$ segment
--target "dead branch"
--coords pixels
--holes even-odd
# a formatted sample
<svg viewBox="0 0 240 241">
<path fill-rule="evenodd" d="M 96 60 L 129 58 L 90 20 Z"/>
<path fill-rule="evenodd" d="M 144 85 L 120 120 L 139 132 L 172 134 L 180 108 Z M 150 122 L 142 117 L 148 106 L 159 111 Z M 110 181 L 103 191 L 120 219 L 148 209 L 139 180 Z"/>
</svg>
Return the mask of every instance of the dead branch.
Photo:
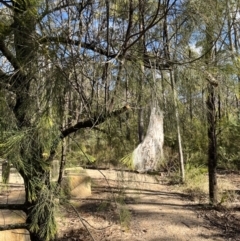
<svg viewBox="0 0 240 241">
<path fill-rule="evenodd" d="M 61 139 L 62 139 L 75 132 L 79 130 L 80 129 L 87 128 L 91 128 L 104 122 L 109 118 L 111 117 L 115 117 L 129 110 L 131 108 L 127 105 L 125 106 L 109 113 L 97 115 L 90 119 L 85 120 L 81 121 L 74 125 L 64 130 L 62 130 L 61 135 Z"/>
<path fill-rule="evenodd" d="M 28 229 L 28 224 L 24 223 L 19 223 L 15 224 L 10 224 L 4 225 L 0 225 L 0 231 L 10 230 L 17 229 Z"/>
<path fill-rule="evenodd" d="M 26 207 L 26 205 L 24 204 L 0 204 L 0 210 L 20 210 L 25 211 Z"/>
</svg>

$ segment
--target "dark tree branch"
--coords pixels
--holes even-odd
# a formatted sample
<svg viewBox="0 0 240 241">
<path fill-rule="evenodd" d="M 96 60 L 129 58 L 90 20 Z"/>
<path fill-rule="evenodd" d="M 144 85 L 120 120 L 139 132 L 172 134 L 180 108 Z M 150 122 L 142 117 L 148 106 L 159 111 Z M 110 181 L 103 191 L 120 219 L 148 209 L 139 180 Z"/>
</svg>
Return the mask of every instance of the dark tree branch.
<svg viewBox="0 0 240 241">
<path fill-rule="evenodd" d="M 174 0 L 170 5 L 168 0 L 166 6 L 169 6 L 164 11 L 162 15 L 159 18 L 159 13 L 161 6 L 161 1 L 158 1 L 158 4 L 155 13 L 150 22 L 144 29 L 144 30 L 134 34 L 130 35 L 130 33 L 132 26 L 133 8 L 132 3 L 130 0 L 129 11 L 129 23 L 127 29 L 127 31 L 123 45 L 117 53 L 111 52 L 104 48 L 99 47 L 97 43 L 88 43 L 76 40 L 69 39 L 62 37 L 44 37 L 38 42 L 42 43 L 51 42 L 66 44 L 70 44 L 78 46 L 87 49 L 105 56 L 110 59 L 113 58 L 125 59 L 129 61 L 135 62 L 139 57 L 131 54 L 126 54 L 129 49 L 150 29 L 164 18 L 175 4 L 177 0 Z M 156 59 L 158 56 L 153 56 L 156 61 L 157 59 L 157 64 L 156 68 L 161 70 L 166 69 L 170 69 L 173 64 L 182 64 L 178 63 L 169 62 L 168 60 L 160 58 Z M 144 53 L 144 65 L 147 69 L 152 67 L 151 62 L 152 57 L 149 53 Z M 138 37 L 134 41 L 129 44 L 129 39 L 130 39 L 136 36 Z M 83 6 L 81 6 L 81 10 L 91 3 L 91 0 L 89 4 L 88 2 Z M 63 6 L 59 6 L 55 9 L 65 7 Z"/>
<path fill-rule="evenodd" d="M 86 2 L 86 4 L 79 3 L 79 4 L 75 2 L 74 3 L 70 3 L 59 5 L 54 8 L 50 9 L 49 9 L 48 5 L 46 8 L 43 12 L 38 19 L 38 21 L 42 20 L 45 16 L 54 12 L 59 11 L 64 8 L 72 6 L 72 7 L 75 6 L 77 7 L 78 11 L 79 12 L 83 11 L 88 5 L 92 4 L 92 1 L 90 0 Z"/>
<path fill-rule="evenodd" d="M 26 208 L 25 204 L 0 204 L 0 210 L 20 210 L 25 211 Z"/>
<path fill-rule="evenodd" d="M 0 75 L 1 83 L 5 83 L 8 82 L 4 80 L 8 80 L 11 76 L 8 75 L 0 69 Z"/>
<path fill-rule="evenodd" d="M 94 116 L 93 118 L 81 121 L 74 125 L 61 131 L 61 135 L 56 139 L 51 148 L 50 154 L 46 161 L 47 162 L 51 162 L 53 159 L 56 153 L 56 150 L 60 141 L 60 140 L 65 138 L 71 134 L 76 132 L 81 129 L 86 128 L 94 128 L 98 125 L 104 122 L 109 118 L 111 117 L 115 117 L 131 109 L 130 106 L 126 105 L 120 109 L 114 110 L 116 111 L 109 112 L 102 114 Z"/>
<path fill-rule="evenodd" d="M 70 44 L 78 46 L 80 45 L 83 48 L 87 49 L 105 56 L 108 58 L 112 58 L 125 59 L 128 61 L 132 62 L 136 62 L 139 56 L 135 56 L 131 54 L 125 54 L 125 50 L 122 54 L 110 52 L 108 53 L 107 49 L 102 48 L 98 47 L 96 43 L 87 43 L 76 40 L 67 39 L 62 37 L 44 37 L 38 42 L 43 43 L 52 42 L 66 44 Z M 150 54 L 149 53 L 145 53 L 143 57 L 144 59 L 144 66 L 147 68 L 151 68 L 151 60 L 157 60 L 158 64 L 157 62 L 156 68 L 162 70 L 171 68 L 172 63 L 167 63 L 163 64 L 163 59 Z M 165 59 L 164 62 L 166 62 Z"/>
<path fill-rule="evenodd" d="M 14 73 L 8 74 L 3 71 L 0 68 L 0 87 L 5 89 L 8 90 L 13 91 L 12 89 L 12 85 L 14 82 L 15 78 Z"/>
<path fill-rule="evenodd" d="M 124 56 L 127 50 L 127 46 L 130 38 L 131 30 L 133 23 L 133 14 L 134 12 L 133 3 L 131 0 L 129 3 L 129 14 L 128 25 L 126 33 L 125 40 L 123 46 L 123 56 Z"/>
<path fill-rule="evenodd" d="M 17 223 L 19 224 L 14 224 L 0 225 L 0 231 L 10 230 L 17 229 L 28 229 L 28 224 L 24 223 Z"/>
<path fill-rule="evenodd" d="M 5 6 L 10 9 L 13 9 L 13 6 L 7 3 L 10 1 L 6 1 L 0 0 L 0 4 L 1 3 Z"/>
<path fill-rule="evenodd" d="M 159 12 L 161 5 L 160 1 L 158 1 L 158 4 L 157 8 L 156 13 L 153 18 L 151 22 L 144 28 L 144 30 L 138 33 L 133 34 L 128 38 L 131 38 L 137 35 L 139 36 L 129 45 L 128 46 L 126 50 L 130 48 L 140 40 L 145 33 L 159 22 L 166 17 L 166 16 L 172 7 L 173 6 L 174 6 L 177 0 L 174 0 L 172 3 L 166 10 L 161 17 L 158 18 Z"/>
<path fill-rule="evenodd" d="M 7 59 L 11 64 L 15 70 L 20 70 L 20 66 L 18 62 L 14 56 L 5 45 L 4 41 L 2 40 L 0 40 L 0 50 L 2 53 Z"/>
<path fill-rule="evenodd" d="M 109 118 L 111 117 L 115 117 L 125 112 L 126 111 L 130 110 L 130 107 L 127 105 L 119 109 L 118 109 L 109 113 L 97 115 L 90 119 L 84 120 L 79 122 L 73 126 L 70 127 L 66 129 L 61 132 L 61 139 L 62 139 L 75 132 L 79 130 L 80 129 L 87 128 L 91 128 L 104 122 Z"/>
<path fill-rule="evenodd" d="M 133 54 L 124 54 L 126 55 L 111 52 L 108 54 L 106 49 L 97 46 L 97 43 L 87 43 L 76 40 L 67 39 L 62 37 L 45 37 L 40 40 L 40 43 L 46 43 L 50 41 L 51 42 L 66 44 L 72 44 L 78 46 L 80 45 L 82 47 L 105 56 L 109 58 L 113 58 L 124 59 L 131 62 L 135 62 L 138 60 L 138 56 L 134 56 Z M 143 60 L 144 58 L 144 67 L 148 68 L 152 68 L 152 66 L 151 62 L 156 61 L 156 69 L 163 70 L 167 70 L 171 69 L 173 65 L 183 65 L 193 63 L 203 58 L 207 53 L 211 51 L 212 48 L 216 42 L 215 41 L 213 45 L 212 43 L 212 47 L 207 50 L 200 56 L 191 60 L 182 62 L 178 61 L 170 60 L 166 60 L 168 59 L 158 57 L 152 53 L 146 52 L 148 53 L 144 53 Z M 217 41 L 218 37 L 216 40 Z"/>
<path fill-rule="evenodd" d="M 76 4 L 77 3 L 72 4 L 68 3 L 70 4 L 66 4 L 60 5 L 52 9 L 50 9 L 47 7 L 43 13 L 42 13 L 38 19 L 38 21 L 40 21 L 47 15 L 52 13 L 56 11 L 58 11 L 64 8 L 71 6 L 75 6 Z"/>
<path fill-rule="evenodd" d="M 79 45 L 83 48 L 85 48 L 89 50 L 91 50 L 107 57 L 112 58 L 116 57 L 118 55 L 115 53 L 109 53 L 109 56 L 107 50 L 103 48 L 99 47 L 98 47 L 96 43 L 87 43 L 76 40 L 73 40 L 62 37 L 56 37 L 46 36 L 42 38 L 39 41 L 40 44 L 45 43 L 51 42 L 65 44 L 69 44 L 79 46 Z"/>
</svg>

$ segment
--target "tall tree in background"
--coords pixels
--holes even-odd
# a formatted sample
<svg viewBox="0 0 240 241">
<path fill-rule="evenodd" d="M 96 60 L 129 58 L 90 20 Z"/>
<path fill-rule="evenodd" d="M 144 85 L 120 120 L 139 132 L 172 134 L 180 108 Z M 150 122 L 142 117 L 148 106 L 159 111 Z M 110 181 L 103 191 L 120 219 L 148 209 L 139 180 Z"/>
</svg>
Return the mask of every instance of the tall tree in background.
<svg viewBox="0 0 240 241">
<path fill-rule="evenodd" d="M 145 34 L 144 33 L 139 42 L 139 52 L 141 57 L 140 58 L 140 73 L 138 87 L 138 100 L 137 100 L 139 105 L 138 108 L 138 133 L 139 143 L 141 143 L 143 141 L 144 137 L 144 112 L 142 104 L 143 94 L 143 87 L 145 80 L 145 76 L 144 59 L 144 55 L 146 52 Z M 139 0 L 139 31 L 144 31 L 145 27 L 145 19 L 144 21 L 145 13 L 146 1 L 142 0 Z"/>
<path fill-rule="evenodd" d="M 194 19 L 197 15 L 200 27 L 196 28 L 196 34 L 202 38 L 198 41 L 198 45 L 202 47 L 202 61 L 196 62 L 201 66 L 198 66 L 198 70 L 202 72 L 202 77 L 207 85 L 206 92 L 207 129 L 208 143 L 208 157 L 209 191 L 209 199 L 212 204 L 217 204 L 217 181 L 218 145 L 219 147 L 218 139 L 218 135 L 221 131 L 219 127 L 222 109 L 221 102 L 223 98 L 220 94 L 219 89 L 224 89 L 221 82 L 217 80 L 218 78 L 222 79 L 223 71 L 222 71 L 226 66 L 226 62 L 229 61 L 229 57 L 225 39 L 230 34 L 226 27 L 227 25 L 226 18 L 227 20 L 228 6 L 224 2 L 218 1 L 213 1 L 210 3 L 189 1 L 188 9 L 191 14 L 192 11 L 195 15 Z"/>
<path fill-rule="evenodd" d="M 215 34 L 222 25 L 221 17 L 223 19 L 222 12 L 222 6 L 217 1 L 213 1 L 211 9 L 214 9 L 214 18 L 213 13 L 209 15 L 205 22 L 206 26 L 206 41 L 205 48 L 206 52 L 205 56 L 205 60 L 207 71 L 205 72 L 206 76 L 207 83 L 207 99 L 206 103 L 207 107 L 208 134 L 209 141 L 208 144 L 208 162 L 209 184 L 209 199 L 211 204 L 216 205 L 218 201 L 217 196 L 218 195 L 217 188 L 217 174 L 218 152 L 217 129 L 217 117 L 216 102 L 217 97 L 216 88 L 218 85 L 218 81 L 210 74 L 211 68 L 215 67 L 217 63 L 216 57 L 217 40 L 218 40 Z M 220 115 L 221 108 L 218 109 Z"/>
<path fill-rule="evenodd" d="M 178 21 L 178 17 L 174 18 L 174 20 L 173 20 L 167 16 L 166 15 L 162 23 L 163 27 L 163 33 L 162 37 L 163 39 L 162 41 L 164 45 L 164 58 L 170 62 L 177 58 L 176 54 L 177 55 L 175 47 L 177 45 L 178 39 L 177 41 L 178 35 L 178 26 L 182 24 L 185 21 L 180 18 L 180 24 Z M 169 70 L 169 79 L 171 87 L 172 92 L 173 106 L 174 104 L 175 119 L 177 134 L 178 149 L 179 157 L 179 164 L 180 168 L 179 168 L 182 184 L 185 180 L 185 174 L 184 161 L 182 144 L 180 126 L 179 116 L 178 103 L 178 96 L 176 84 L 177 78 L 177 69 L 178 68 L 174 67 Z M 171 33 L 171 38 L 170 35 L 169 30 L 171 25 L 175 25 L 174 31 L 172 32 Z M 174 9 L 171 16 L 174 16 L 175 14 L 176 9 Z M 170 49 L 171 46 L 173 46 L 173 50 L 171 52 Z M 166 9 L 168 8 L 167 4 L 166 6 L 165 5 Z"/>
</svg>

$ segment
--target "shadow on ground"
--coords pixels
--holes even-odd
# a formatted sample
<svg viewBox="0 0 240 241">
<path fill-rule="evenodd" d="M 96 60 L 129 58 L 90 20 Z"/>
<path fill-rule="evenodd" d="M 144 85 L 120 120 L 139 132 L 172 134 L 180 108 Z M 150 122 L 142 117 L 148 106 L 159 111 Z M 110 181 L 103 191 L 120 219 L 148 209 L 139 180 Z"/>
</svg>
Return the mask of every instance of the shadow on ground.
<svg viewBox="0 0 240 241">
<path fill-rule="evenodd" d="M 205 205 L 200 205 L 189 200 L 189 195 L 172 190 L 172 191 L 165 185 L 165 189 L 152 190 L 142 186 L 136 187 L 130 187 L 124 184 L 118 186 L 117 182 L 107 183 L 103 180 L 96 182 L 101 184 L 94 186 L 92 191 L 93 195 L 85 199 L 73 199 L 74 203 L 77 203 L 76 210 L 81 216 L 82 220 L 80 220 L 76 212 L 72 211 L 71 216 L 77 220 L 78 224 L 68 228 L 61 238 L 56 241 L 66 241 L 71 240 L 80 241 L 84 240 L 87 241 L 92 240 L 91 233 L 96 240 L 113 241 L 144 241 L 142 240 L 154 241 L 193 240 L 191 235 L 188 234 L 188 230 L 194 232 L 194 237 L 198 240 L 225 240 L 240 241 L 240 216 L 236 216 L 235 213 L 239 212 L 239 208 L 235 207 L 230 210 L 225 209 L 215 210 Z M 129 232 L 125 232 L 120 224 L 119 209 L 121 205 L 128 210 L 131 218 Z M 110 226 L 107 228 L 95 229 L 87 224 L 86 220 L 90 220 L 95 225 Z M 154 226 L 145 227 L 138 226 L 139 223 L 146 223 L 146 219 L 150 221 L 154 220 Z M 161 229 L 162 237 L 158 238 L 159 231 L 154 234 L 156 229 Z M 171 233 L 167 230 L 170 223 L 174 229 Z M 181 234 L 181 240 L 177 235 L 184 230 Z M 203 231 L 195 232 L 199 227 Z M 190 211 L 194 214 L 190 216 L 188 211 Z M 80 225 L 85 222 L 86 227 Z"/>
</svg>

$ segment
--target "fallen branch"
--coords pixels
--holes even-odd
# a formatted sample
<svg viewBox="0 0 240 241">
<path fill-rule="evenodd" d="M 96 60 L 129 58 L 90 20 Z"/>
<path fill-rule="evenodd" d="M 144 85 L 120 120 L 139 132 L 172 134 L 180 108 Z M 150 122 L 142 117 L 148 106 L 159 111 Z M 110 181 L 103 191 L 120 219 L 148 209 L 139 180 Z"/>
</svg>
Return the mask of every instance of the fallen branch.
<svg viewBox="0 0 240 241">
<path fill-rule="evenodd" d="M 0 210 L 20 210 L 25 211 L 26 209 L 26 208 L 25 204 L 0 204 Z"/>
<path fill-rule="evenodd" d="M 17 229 L 28 229 L 28 224 L 24 223 L 19 223 L 15 224 L 10 224 L 4 225 L 0 225 L 0 231 L 10 230 Z"/>
<path fill-rule="evenodd" d="M 91 237 L 93 241 L 95 241 L 95 240 L 88 228 L 83 221 L 83 220 L 76 208 L 71 204 L 70 205 L 76 213 L 78 216 L 82 224 L 85 228 Z"/>
</svg>

